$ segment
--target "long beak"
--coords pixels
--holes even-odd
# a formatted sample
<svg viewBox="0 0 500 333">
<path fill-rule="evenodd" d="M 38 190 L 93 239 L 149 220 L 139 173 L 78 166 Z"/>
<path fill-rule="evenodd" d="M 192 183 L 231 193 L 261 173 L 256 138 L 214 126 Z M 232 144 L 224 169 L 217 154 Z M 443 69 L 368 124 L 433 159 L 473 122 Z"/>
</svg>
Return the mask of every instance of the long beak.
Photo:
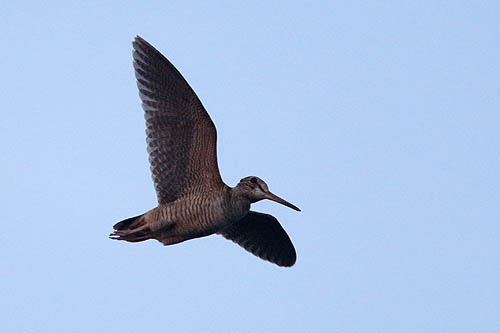
<svg viewBox="0 0 500 333">
<path fill-rule="evenodd" d="M 297 211 L 301 211 L 299 208 L 285 200 L 281 198 L 270 192 L 268 192 L 265 194 L 265 198 L 279 203 L 284 205 Z"/>
</svg>

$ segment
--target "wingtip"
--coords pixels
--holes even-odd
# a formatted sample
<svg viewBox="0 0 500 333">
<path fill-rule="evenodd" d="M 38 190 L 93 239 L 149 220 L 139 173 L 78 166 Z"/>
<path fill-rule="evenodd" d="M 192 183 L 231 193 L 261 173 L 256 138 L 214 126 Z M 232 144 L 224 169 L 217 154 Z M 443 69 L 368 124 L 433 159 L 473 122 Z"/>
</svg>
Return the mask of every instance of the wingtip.
<svg viewBox="0 0 500 333">
<path fill-rule="evenodd" d="M 138 34 L 132 42 L 134 59 L 138 59 L 142 56 L 160 58 L 164 58 L 166 59 L 155 47 L 146 40 L 141 37 Z"/>
<path fill-rule="evenodd" d="M 283 260 L 275 261 L 267 260 L 271 263 L 275 264 L 280 267 L 283 267 L 290 268 L 294 266 L 297 260 L 297 258 L 295 254 L 293 257 L 284 259 Z"/>
<path fill-rule="evenodd" d="M 140 47 L 146 43 L 147 43 L 141 36 L 137 35 L 136 36 L 132 42 L 132 45 L 134 50 L 138 50 Z"/>
</svg>

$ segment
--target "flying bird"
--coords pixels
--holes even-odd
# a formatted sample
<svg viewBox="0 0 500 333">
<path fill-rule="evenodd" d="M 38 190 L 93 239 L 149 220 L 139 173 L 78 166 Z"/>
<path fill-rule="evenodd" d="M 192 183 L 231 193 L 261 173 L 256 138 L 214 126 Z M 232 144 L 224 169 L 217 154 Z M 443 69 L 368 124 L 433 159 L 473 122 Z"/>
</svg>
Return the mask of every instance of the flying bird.
<svg viewBox="0 0 500 333">
<path fill-rule="evenodd" d="M 267 184 L 256 176 L 245 177 L 233 188 L 226 185 L 221 178 L 218 167 L 216 145 L 216 128 L 209 115 L 193 90 L 177 69 L 156 49 L 138 35 L 133 42 L 133 62 L 140 96 L 145 114 L 147 143 L 151 171 L 159 206 L 143 214 L 116 223 L 110 238 L 132 242 L 139 242 L 154 238 L 165 245 L 170 245 L 213 234 L 218 234 L 238 244 L 248 251 L 261 258 L 280 266 L 292 266 L 296 261 L 296 252 L 289 237 L 276 218 L 271 215 L 250 210 L 251 204 L 264 199 L 270 199 L 300 212 L 299 208 L 269 191 Z"/>
</svg>

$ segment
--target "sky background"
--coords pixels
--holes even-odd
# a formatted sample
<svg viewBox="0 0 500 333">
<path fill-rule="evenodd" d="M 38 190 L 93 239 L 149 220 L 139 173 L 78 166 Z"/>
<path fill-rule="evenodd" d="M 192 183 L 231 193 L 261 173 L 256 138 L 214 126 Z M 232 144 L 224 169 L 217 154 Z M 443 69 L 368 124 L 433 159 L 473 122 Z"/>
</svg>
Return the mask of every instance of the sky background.
<svg viewBox="0 0 500 333">
<path fill-rule="evenodd" d="M 258 1 L 184 1 L 129 2 L 5 1 L 0 10 L 2 80 L 0 84 L 0 171 L 2 219 L 0 237 L 0 320 L 3 332 L 481 332 L 500 332 L 500 4 L 496 1 L 452 1 L 387 2 L 383 1 Z M 173 62 L 198 94 L 218 128 L 218 160 L 223 180 L 232 187 L 244 176 L 257 175 L 266 181 L 272 191 L 303 209 L 300 213 L 271 202 L 256 203 L 252 209 L 275 215 L 288 232 L 298 251 L 297 265 L 287 270 L 261 260 L 217 235 L 168 247 L 154 241 L 132 244 L 107 239 L 115 222 L 145 212 L 156 205 L 146 152 L 144 120 L 133 73 L 131 40 L 139 33 Z"/>
</svg>

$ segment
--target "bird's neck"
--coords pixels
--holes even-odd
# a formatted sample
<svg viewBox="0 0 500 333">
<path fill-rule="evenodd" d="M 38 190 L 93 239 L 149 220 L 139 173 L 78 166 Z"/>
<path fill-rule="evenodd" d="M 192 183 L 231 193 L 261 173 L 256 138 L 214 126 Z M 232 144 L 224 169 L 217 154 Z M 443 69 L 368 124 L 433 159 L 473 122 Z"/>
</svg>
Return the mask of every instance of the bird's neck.
<svg viewBox="0 0 500 333">
<path fill-rule="evenodd" d="M 238 215 L 242 214 L 241 215 L 241 217 L 245 216 L 248 212 L 250 208 L 251 201 L 250 200 L 245 194 L 240 187 L 236 186 L 236 187 L 230 189 L 230 205 L 235 212 L 237 211 Z"/>
</svg>

